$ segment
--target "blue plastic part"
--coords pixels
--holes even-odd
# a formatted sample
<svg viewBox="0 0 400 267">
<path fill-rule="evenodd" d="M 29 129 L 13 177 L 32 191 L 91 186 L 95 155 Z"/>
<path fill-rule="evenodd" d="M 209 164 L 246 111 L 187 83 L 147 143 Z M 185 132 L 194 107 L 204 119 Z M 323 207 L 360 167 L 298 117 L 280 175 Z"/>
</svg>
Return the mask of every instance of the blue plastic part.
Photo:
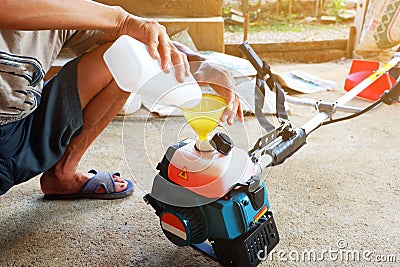
<svg viewBox="0 0 400 267">
<path fill-rule="evenodd" d="M 229 193 L 230 199 L 220 199 L 203 207 L 205 211 L 208 227 L 208 236 L 212 239 L 216 238 L 229 239 L 233 239 L 241 235 L 249 230 L 251 226 L 255 224 L 257 219 L 257 216 L 264 208 L 266 212 L 270 206 L 267 191 L 263 182 L 260 183 L 264 188 L 264 203 L 258 210 L 254 209 L 248 196 L 245 192 L 239 191 L 232 191 Z"/>
<path fill-rule="evenodd" d="M 197 250 L 203 253 L 208 256 L 214 260 L 218 260 L 216 255 L 215 255 L 213 247 L 209 244 L 205 242 L 198 244 L 193 244 L 190 246 Z"/>
</svg>

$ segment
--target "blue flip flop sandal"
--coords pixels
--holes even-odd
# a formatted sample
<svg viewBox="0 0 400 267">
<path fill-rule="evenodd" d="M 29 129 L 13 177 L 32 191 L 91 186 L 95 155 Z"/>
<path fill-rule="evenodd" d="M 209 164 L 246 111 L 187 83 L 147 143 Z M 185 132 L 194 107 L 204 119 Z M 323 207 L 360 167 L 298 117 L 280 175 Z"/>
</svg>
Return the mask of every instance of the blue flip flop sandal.
<svg viewBox="0 0 400 267">
<path fill-rule="evenodd" d="M 93 199 L 107 199 L 107 200 L 124 198 L 132 194 L 134 190 L 134 184 L 129 180 L 124 179 L 127 183 L 127 187 L 124 191 L 120 192 L 115 192 L 115 185 L 113 175 L 121 176 L 118 172 L 104 172 L 95 170 L 91 170 L 88 172 L 94 174 L 94 176 L 88 180 L 86 184 L 83 187 L 80 192 L 76 193 L 68 194 L 45 194 L 43 199 L 50 200 L 55 200 L 78 199 L 86 198 Z M 95 193 L 99 188 L 103 188 L 106 193 Z"/>
</svg>

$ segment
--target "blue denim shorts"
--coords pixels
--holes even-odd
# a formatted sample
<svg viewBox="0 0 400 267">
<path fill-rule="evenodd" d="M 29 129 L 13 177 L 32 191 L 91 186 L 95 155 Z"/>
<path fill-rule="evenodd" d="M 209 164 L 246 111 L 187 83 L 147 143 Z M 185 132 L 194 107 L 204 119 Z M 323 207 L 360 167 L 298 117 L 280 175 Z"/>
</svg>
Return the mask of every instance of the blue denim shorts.
<svg viewBox="0 0 400 267">
<path fill-rule="evenodd" d="M 72 137 L 80 134 L 83 126 L 83 119 L 82 110 L 77 85 L 77 69 L 79 57 L 67 63 L 51 80 L 45 83 L 39 105 L 35 111 L 24 119 L 8 124 L 0 126 L 0 196 L 7 191 L 14 185 L 22 183 L 51 168 L 62 156 Z"/>
</svg>

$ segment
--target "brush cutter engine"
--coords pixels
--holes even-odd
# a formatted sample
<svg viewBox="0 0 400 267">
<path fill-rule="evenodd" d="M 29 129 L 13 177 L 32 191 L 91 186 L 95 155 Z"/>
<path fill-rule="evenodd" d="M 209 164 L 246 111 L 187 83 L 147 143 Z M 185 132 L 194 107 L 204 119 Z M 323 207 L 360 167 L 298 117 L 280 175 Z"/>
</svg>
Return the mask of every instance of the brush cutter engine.
<svg viewBox="0 0 400 267">
<path fill-rule="evenodd" d="M 256 174 L 257 166 L 253 163 L 245 152 L 232 146 L 230 138 L 221 133 L 217 133 L 213 140 L 227 147 L 229 151 L 220 152 L 220 147 L 211 152 L 202 153 L 195 148 L 195 140 L 187 139 L 169 147 L 161 162 L 156 166 L 159 171 L 155 178 L 151 193 L 145 196 L 145 200 L 154 208 L 159 219 L 162 231 L 171 242 L 179 246 L 191 246 L 204 252 L 209 251 L 221 263 L 226 266 L 257 266 L 267 252 L 273 249 L 279 241 L 279 237 L 269 203 L 267 190 L 265 185 Z M 232 159 L 237 157 L 243 161 L 241 162 Z M 228 168 L 235 170 L 226 174 Z M 207 250 L 207 246 L 213 247 Z M 217 136 L 222 136 L 224 140 Z"/>
</svg>

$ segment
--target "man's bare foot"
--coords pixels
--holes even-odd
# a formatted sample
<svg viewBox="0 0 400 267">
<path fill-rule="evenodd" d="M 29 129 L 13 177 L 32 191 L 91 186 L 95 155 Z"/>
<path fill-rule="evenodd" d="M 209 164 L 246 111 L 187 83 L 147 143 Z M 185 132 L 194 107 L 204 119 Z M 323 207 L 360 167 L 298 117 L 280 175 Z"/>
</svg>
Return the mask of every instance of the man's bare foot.
<svg viewBox="0 0 400 267">
<path fill-rule="evenodd" d="M 40 179 L 41 189 L 44 194 L 67 194 L 78 193 L 83 187 L 90 178 L 94 176 L 94 174 L 90 173 L 76 172 L 72 175 L 62 174 L 56 174 L 54 169 L 50 169 L 42 174 Z M 120 192 L 124 191 L 127 187 L 127 182 L 123 179 L 116 175 L 113 175 L 114 180 L 115 184 L 115 191 Z M 100 187 L 96 191 L 96 193 L 105 193 L 104 188 Z"/>
</svg>

